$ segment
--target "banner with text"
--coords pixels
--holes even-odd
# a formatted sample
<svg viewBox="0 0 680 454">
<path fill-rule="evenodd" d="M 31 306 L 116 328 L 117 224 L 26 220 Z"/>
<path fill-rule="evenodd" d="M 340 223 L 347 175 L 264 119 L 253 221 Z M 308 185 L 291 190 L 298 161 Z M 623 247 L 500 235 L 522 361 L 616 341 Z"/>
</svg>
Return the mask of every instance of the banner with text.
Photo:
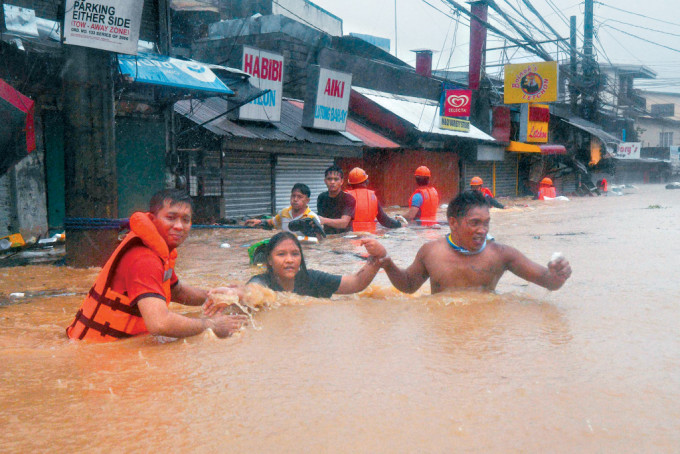
<svg viewBox="0 0 680 454">
<path fill-rule="evenodd" d="M 440 105 L 440 129 L 444 129 L 462 132 L 469 132 L 470 128 L 469 118 L 471 111 L 471 90 L 451 89 L 444 89 Z"/>
<path fill-rule="evenodd" d="M 551 62 L 526 63 L 522 64 L 509 64 L 504 66 L 504 103 L 509 104 L 538 102 L 553 102 L 557 100 L 558 88 L 558 69 L 557 62 Z"/>
<path fill-rule="evenodd" d="M 346 125 L 351 87 L 352 74 L 321 68 L 315 65 L 311 65 L 309 70 L 306 96 L 303 114 L 302 126 L 328 130 L 345 131 Z"/>
<path fill-rule="evenodd" d="M 68 44 L 100 49 L 119 53 L 136 55 L 142 17 L 143 1 L 135 0 L 66 0 L 66 10 L 64 24 L 64 42 Z"/>
<path fill-rule="evenodd" d="M 619 159 L 640 159 L 640 154 L 641 142 L 626 142 L 619 144 L 616 152 L 614 156 Z"/>
<path fill-rule="evenodd" d="M 241 70 L 251 75 L 249 82 L 254 86 L 262 90 L 271 90 L 271 91 L 241 107 L 239 111 L 239 119 L 274 122 L 279 122 L 281 117 L 281 105 L 283 86 L 283 77 L 284 63 L 283 56 L 244 45 Z"/>
</svg>

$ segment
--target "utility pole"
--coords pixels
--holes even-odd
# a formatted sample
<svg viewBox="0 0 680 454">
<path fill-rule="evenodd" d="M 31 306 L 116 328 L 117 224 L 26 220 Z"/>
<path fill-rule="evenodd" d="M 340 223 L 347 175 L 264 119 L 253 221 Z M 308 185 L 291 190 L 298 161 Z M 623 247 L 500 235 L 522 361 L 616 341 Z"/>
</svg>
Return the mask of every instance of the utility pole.
<svg viewBox="0 0 680 454">
<path fill-rule="evenodd" d="M 395 40 L 395 51 L 394 55 L 398 58 L 397 36 L 397 0 L 394 0 L 394 20 Z"/>
<path fill-rule="evenodd" d="M 490 100 L 490 87 L 488 81 L 483 81 L 483 76 L 485 69 L 485 63 L 487 32 L 488 4 L 487 0 L 479 0 L 471 2 L 471 18 L 475 17 L 478 19 L 470 21 L 469 73 L 469 89 L 472 90 L 472 112 L 471 119 L 474 124 L 483 131 L 489 133 L 491 132 L 491 123 L 489 113 L 491 109 Z"/>
<path fill-rule="evenodd" d="M 584 46 L 583 51 L 584 55 L 583 68 L 583 89 L 581 92 L 582 106 L 581 106 L 583 118 L 592 121 L 596 121 L 597 117 L 599 90 L 599 84 L 597 66 L 593 54 L 593 0 L 585 0 L 584 33 Z"/>
<path fill-rule="evenodd" d="M 578 112 L 578 92 L 575 83 L 577 79 L 578 64 L 577 63 L 577 47 L 576 24 L 576 16 L 570 16 L 570 68 L 569 87 L 570 95 L 571 113 L 575 116 Z"/>
</svg>

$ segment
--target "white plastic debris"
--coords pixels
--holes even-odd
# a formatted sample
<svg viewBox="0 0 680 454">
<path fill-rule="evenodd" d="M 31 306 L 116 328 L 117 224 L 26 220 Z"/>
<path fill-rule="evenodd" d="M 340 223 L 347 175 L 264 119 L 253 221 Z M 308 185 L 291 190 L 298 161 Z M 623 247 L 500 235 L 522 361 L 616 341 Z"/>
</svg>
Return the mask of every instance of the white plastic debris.
<svg viewBox="0 0 680 454">
<path fill-rule="evenodd" d="M 228 243 L 222 243 L 220 246 L 220 248 L 229 248 L 232 246 Z"/>
</svg>

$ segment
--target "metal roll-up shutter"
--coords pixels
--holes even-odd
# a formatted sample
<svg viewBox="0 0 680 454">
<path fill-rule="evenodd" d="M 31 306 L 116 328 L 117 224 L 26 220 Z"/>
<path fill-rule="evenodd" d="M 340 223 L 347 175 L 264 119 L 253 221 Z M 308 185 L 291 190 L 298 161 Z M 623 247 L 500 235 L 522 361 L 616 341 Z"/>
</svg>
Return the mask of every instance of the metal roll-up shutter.
<svg viewBox="0 0 680 454">
<path fill-rule="evenodd" d="M 277 159 L 275 172 L 276 202 L 275 210 L 279 211 L 290 205 L 290 194 L 292 187 L 295 183 L 303 183 L 310 187 L 311 195 L 309 205 L 312 211 L 316 212 L 317 208 L 316 204 L 318 195 L 327 190 L 324 180 L 324 173 L 327 168 L 334 164 L 333 158 L 320 158 L 278 155 Z"/>
<path fill-rule="evenodd" d="M 0 177 L 0 236 L 5 236 L 14 232 L 9 231 L 9 227 L 12 222 L 12 200 L 10 196 L 10 179 L 9 172 Z"/>
<path fill-rule="evenodd" d="M 469 189 L 469 183 L 472 177 L 477 176 L 481 177 L 484 182 L 484 186 L 493 190 L 493 167 L 495 162 L 496 170 L 496 177 L 495 194 L 497 197 L 512 196 L 516 196 L 517 164 L 517 159 L 515 153 L 505 153 L 504 160 L 502 161 L 481 161 L 465 162 L 463 171 L 464 173 L 463 185 L 465 189 Z"/>
<path fill-rule="evenodd" d="M 271 155 L 266 153 L 240 152 L 227 152 L 223 158 L 224 174 L 223 186 L 224 190 L 224 209 L 226 218 L 242 216 L 255 216 L 272 213 L 272 182 Z"/>
</svg>

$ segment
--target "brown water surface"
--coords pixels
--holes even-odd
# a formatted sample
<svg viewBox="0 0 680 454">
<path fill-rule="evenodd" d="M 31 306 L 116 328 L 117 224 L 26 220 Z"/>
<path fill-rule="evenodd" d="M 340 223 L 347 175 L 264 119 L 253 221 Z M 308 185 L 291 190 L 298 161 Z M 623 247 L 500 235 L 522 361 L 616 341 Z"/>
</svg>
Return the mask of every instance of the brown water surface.
<svg viewBox="0 0 680 454">
<path fill-rule="evenodd" d="M 515 246 L 537 262 L 546 263 L 554 251 L 563 252 L 573 265 L 573 276 L 561 291 L 551 293 L 508 274 L 502 278 L 496 295 L 464 291 L 429 297 L 429 284 L 416 296 L 403 295 L 390 287 L 383 273 L 363 295 L 321 300 L 289 296 L 279 297 L 278 306 L 256 313 L 257 330 L 251 327 L 224 341 L 208 333 L 181 341 L 143 337 L 102 345 L 66 341 L 64 333 L 97 271 L 42 266 L 0 269 L 0 301 L 11 292 L 29 292 L 22 302 L 0 308 L 0 451 L 5 452 L 54 451 L 333 452 L 676 452 L 680 449 L 680 321 L 678 267 L 680 252 L 680 191 L 667 191 L 661 186 L 642 186 L 638 193 L 619 197 L 580 198 L 565 202 L 518 201 L 510 210 L 492 212 L 492 232 L 498 241 Z M 244 281 L 259 270 L 247 266 L 246 245 L 266 236 L 264 231 L 213 230 L 195 232 L 182 248 L 176 272 L 185 283 L 208 286 Z M 305 249 L 308 267 L 341 274 L 361 267 L 356 241 L 337 237 Z M 391 232 L 382 240 L 399 265 L 408 265 L 420 245 L 445 231 L 405 229 Z M 172 309 L 196 317 L 199 311 L 173 304 Z"/>
</svg>

